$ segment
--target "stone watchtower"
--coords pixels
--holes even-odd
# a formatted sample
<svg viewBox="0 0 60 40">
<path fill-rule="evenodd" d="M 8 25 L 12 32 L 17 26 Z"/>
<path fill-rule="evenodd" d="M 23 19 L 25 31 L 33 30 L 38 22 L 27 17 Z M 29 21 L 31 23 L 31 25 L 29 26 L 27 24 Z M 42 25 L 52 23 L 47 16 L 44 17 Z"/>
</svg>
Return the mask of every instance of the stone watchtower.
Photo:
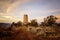
<svg viewBox="0 0 60 40">
<path fill-rule="evenodd" d="M 26 14 L 24 14 L 23 21 L 24 24 L 27 24 L 28 22 L 28 15 Z"/>
</svg>

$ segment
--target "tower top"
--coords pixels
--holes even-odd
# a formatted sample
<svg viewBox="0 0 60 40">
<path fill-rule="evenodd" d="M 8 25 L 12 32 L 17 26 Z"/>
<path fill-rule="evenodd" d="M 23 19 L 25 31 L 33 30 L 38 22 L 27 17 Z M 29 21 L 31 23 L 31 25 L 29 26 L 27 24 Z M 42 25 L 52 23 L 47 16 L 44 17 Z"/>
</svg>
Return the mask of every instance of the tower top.
<svg viewBox="0 0 60 40">
<path fill-rule="evenodd" d="M 26 16 L 27 15 L 28 17 L 28 14 L 23 14 Z"/>
</svg>

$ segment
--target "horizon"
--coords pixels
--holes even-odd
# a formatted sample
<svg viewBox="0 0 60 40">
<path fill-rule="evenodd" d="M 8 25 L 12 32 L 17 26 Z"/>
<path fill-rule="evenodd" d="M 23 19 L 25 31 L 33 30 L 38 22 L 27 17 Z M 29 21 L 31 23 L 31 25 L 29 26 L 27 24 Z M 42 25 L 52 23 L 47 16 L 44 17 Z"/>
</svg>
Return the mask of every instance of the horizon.
<svg viewBox="0 0 60 40">
<path fill-rule="evenodd" d="M 53 15 L 57 17 L 58 18 L 58 22 L 60 22 L 60 0 L 0 0 L 0 22 L 5 23 L 7 22 L 8 23 L 14 22 L 23 21 L 23 15 L 26 14 L 28 15 L 28 20 L 29 18 L 28 22 L 29 21 L 33 19 L 37 19 L 37 20 L 39 23 L 43 21 L 43 19 L 50 15 Z"/>
</svg>

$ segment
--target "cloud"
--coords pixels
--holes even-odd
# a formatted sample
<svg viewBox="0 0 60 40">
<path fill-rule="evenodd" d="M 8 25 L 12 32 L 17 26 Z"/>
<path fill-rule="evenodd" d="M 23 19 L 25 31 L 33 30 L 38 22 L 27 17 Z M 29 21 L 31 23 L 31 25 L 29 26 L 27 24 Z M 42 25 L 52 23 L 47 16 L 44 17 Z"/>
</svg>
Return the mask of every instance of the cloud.
<svg viewBox="0 0 60 40">
<path fill-rule="evenodd" d="M 22 3 L 29 1 L 27 0 L 0 0 L 0 13 L 8 13 L 12 12 L 14 8 L 15 8 Z"/>
<path fill-rule="evenodd" d="M 13 22 L 17 22 L 22 20 L 21 19 L 15 16 L 0 16 L 0 22 L 11 22 L 9 23 Z"/>
<path fill-rule="evenodd" d="M 31 13 L 30 17 L 31 16 L 31 18 L 34 18 L 32 16 L 35 16 L 36 13 L 36 16 L 40 16 L 40 17 L 34 17 L 38 19 L 38 21 L 42 21 L 44 17 L 47 16 L 47 14 L 50 15 L 48 13 L 50 13 L 50 14 L 59 14 L 60 15 L 60 9 L 55 9 L 54 10 L 51 8 L 52 5 L 54 7 L 59 5 L 59 3 L 56 3 L 55 1 L 57 1 L 57 0 L 53 0 L 54 2 L 52 2 L 52 0 L 49 1 L 49 0 L 31 0 L 31 2 L 30 3 L 33 2 L 34 3 L 36 1 L 36 2 L 39 1 L 39 2 L 43 2 L 44 3 L 45 1 L 46 5 L 43 6 L 49 6 L 47 7 L 48 10 L 42 10 L 38 8 L 37 9 L 36 8 L 34 8 L 35 6 L 33 5 L 33 8 L 30 7 L 28 8 L 27 6 L 25 6 L 21 8 L 26 8 L 27 7 L 27 9 L 31 8 L 31 10 L 25 10 L 23 9 L 23 10 L 20 10 L 17 8 L 18 9 L 15 14 L 15 10 L 14 10 L 15 8 L 24 3 L 24 4 L 27 3 L 29 7 L 29 4 L 27 2 L 29 2 L 30 0 L 0 0 L 0 20 L 1 20 L 1 22 L 10 22 L 15 20 L 16 22 L 17 18 L 13 17 L 13 16 L 19 16 L 20 18 L 21 14 L 25 14 L 26 12 L 27 11 L 27 14 Z M 14 15 L 13 14 L 9 14 L 13 12 L 14 13 Z M 49 9 L 48 8 L 51 8 L 51 10 Z M 17 14 L 18 13 L 20 12 L 20 14 Z M 53 3 L 55 2 L 56 4 Z M 43 4 L 40 5 L 42 6 Z M 36 9 L 36 11 L 34 11 Z M 13 15 L 12 17 L 11 15 Z M 39 7 L 41 7 L 39 6 Z M 44 7 L 44 8 L 46 8 Z M 14 12 L 13 11 L 14 10 Z M 44 15 L 46 15 L 44 16 Z M 19 18 L 18 19 L 19 20 Z M 48 1 L 48 2 L 47 2 Z M 51 3 L 52 2 L 52 3 Z M 48 5 L 47 5 L 48 4 Z M 38 5 L 37 6 L 38 6 Z M 43 7 L 42 7 L 43 8 Z M 34 9 L 34 10 L 33 10 Z M 40 11 L 41 10 L 41 11 Z M 17 14 L 17 15 L 16 14 Z M 42 14 L 42 15 L 41 15 Z M 32 15 L 32 16 L 31 16 Z M 2 18 L 1 18 L 2 17 Z M 59 20 L 60 20 L 60 19 Z"/>
<path fill-rule="evenodd" d="M 11 14 L 15 8 L 19 5 L 20 5 L 29 1 L 30 0 L 0 0 L 0 22 L 14 22 L 12 21 L 16 22 L 20 20 L 21 19 L 15 16 L 16 15 Z"/>
</svg>

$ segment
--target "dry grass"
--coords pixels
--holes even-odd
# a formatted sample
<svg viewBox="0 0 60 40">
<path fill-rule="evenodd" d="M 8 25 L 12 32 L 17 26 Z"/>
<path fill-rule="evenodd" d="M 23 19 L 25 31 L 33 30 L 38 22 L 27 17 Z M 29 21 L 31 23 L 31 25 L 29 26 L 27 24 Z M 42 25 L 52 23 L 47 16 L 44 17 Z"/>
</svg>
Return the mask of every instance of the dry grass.
<svg viewBox="0 0 60 40">
<path fill-rule="evenodd" d="M 11 37 L 6 37 L 0 38 L 0 40 L 60 40 L 60 38 L 50 38 L 37 36 L 34 34 L 30 32 L 26 31 L 26 28 L 20 28 L 19 30 L 14 32 Z"/>
<path fill-rule="evenodd" d="M 11 37 L 2 37 L 2 40 L 35 40 L 35 35 L 25 30 L 27 29 L 24 28 L 20 28 L 20 29 L 14 32 Z M 0 39 L 1 40 L 1 37 Z"/>
</svg>

